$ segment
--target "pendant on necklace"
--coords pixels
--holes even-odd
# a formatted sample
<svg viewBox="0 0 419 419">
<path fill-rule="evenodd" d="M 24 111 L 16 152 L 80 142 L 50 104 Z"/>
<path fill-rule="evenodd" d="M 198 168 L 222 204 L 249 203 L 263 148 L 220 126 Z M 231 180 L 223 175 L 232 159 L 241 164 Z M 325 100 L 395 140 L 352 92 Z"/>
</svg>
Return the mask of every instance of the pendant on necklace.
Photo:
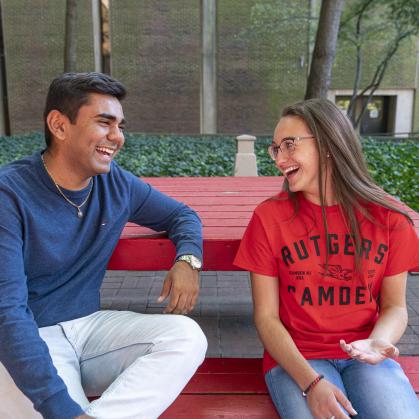
<svg viewBox="0 0 419 419">
<path fill-rule="evenodd" d="M 83 214 L 81 210 L 80 209 L 79 207 L 78 209 L 78 213 L 77 214 L 78 218 L 82 218 L 83 216 Z"/>
</svg>

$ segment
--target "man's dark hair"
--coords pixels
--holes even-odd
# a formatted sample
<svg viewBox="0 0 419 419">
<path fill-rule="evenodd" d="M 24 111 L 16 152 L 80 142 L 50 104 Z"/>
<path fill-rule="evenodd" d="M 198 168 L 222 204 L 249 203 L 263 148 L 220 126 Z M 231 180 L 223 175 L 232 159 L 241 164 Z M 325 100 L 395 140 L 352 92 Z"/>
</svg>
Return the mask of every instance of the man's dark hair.
<svg viewBox="0 0 419 419">
<path fill-rule="evenodd" d="M 88 103 L 89 94 L 94 93 L 112 96 L 122 101 L 126 94 L 126 89 L 120 82 L 105 74 L 94 72 L 88 73 L 66 73 L 54 79 L 51 84 L 48 91 L 44 113 L 44 120 L 45 140 L 48 148 L 51 145 L 52 135 L 47 124 L 47 116 L 53 110 L 57 110 L 68 117 L 71 123 L 75 123 L 80 107 Z"/>
</svg>

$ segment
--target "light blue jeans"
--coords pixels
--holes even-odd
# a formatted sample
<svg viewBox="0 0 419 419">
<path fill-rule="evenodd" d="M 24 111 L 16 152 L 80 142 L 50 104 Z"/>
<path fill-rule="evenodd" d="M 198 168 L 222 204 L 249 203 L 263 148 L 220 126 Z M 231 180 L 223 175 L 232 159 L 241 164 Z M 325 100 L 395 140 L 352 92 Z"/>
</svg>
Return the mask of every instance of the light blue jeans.
<svg viewBox="0 0 419 419">
<path fill-rule="evenodd" d="M 49 327 L 39 328 L 40 336 L 47 344 L 54 364 L 67 387 L 70 395 L 85 411 L 89 415 L 96 419 L 156 419 L 173 402 L 204 359 L 207 346 L 206 338 L 197 323 L 185 316 L 162 314 L 143 314 L 124 311 L 99 311 L 88 316 Z M 35 412 L 30 402 L 17 388 L 11 378 L 0 364 L 0 419 L 41 419 L 39 413 Z M 92 402 L 88 400 L 87 396 L 101 396 Z"/>
<path fill-rule="evenodd" d="M 313 368 L 336 386 L 348 397 L 357 413 L 356 419 L 419 419 L 419 401 L 408 379 L 400 366 L 396 361 L 388 359 L 377 365 L 371 365 L 351 359 L 321 360 L 307 360 Z M 265 378 L 271 397 L 282 419 L 314 419 L 303 396 L 301 390 L 292 378 L 281 367 L 277 366 L 266 373 Z"/>
</svg>

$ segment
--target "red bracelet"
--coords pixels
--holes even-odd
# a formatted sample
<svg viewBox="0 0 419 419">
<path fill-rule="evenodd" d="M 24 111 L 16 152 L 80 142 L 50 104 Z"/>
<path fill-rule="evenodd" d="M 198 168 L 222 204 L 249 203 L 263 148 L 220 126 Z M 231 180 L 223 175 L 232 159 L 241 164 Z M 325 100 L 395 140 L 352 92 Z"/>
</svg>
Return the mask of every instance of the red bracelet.
<svg viewBox="0 0 419 419">
<path fill-rule="evenodd" d="M 309 385 L 302 393 L 303 398 L 304 397 L 307 397 L 308 394 L 311 389 L 315 387 L 318 383 L 318 382 L 324 378 L 324 375 L 320 374 L 322 375 L 317 376 Z"/>
</svg>

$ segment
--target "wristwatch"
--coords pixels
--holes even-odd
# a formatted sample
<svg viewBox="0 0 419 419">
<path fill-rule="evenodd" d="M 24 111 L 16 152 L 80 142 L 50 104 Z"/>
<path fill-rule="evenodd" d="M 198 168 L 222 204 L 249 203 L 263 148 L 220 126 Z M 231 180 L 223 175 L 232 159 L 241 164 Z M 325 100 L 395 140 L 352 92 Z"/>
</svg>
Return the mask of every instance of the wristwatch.
<svg viewBox="0 0 419 419">
<path fill-rule="evenodd" d="M 178 257 L 175 262 L 182 261 L 186 262 L 187 263 L 191 266 L 192 269 L 200 271 L 202 267 L 202 262 L 200 259 L 193 255 L 182 255 Z"/>
</svg>

